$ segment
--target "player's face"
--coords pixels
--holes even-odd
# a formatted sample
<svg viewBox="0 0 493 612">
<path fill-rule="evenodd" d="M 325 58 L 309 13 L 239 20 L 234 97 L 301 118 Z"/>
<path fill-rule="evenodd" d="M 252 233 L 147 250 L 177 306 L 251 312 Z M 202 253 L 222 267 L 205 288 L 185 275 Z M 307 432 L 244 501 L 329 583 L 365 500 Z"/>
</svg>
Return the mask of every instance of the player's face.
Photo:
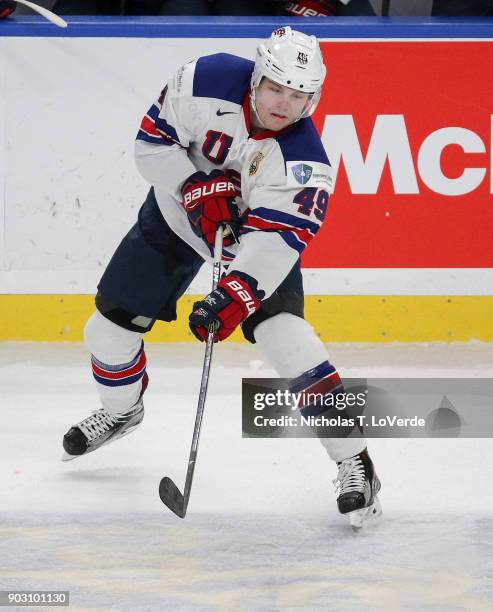
<svg viewBox="0 0 493 612">
<path fill-rule="evenodd" d="M 308 94 L 302 92 L 276 83 L 265 77 L 264 76 L 256 91 L 256 103 L 257 113 L 263 125 L 264 129 L 275 131 L 281 130 L 296 121 L 300 116 L 308 100 Z"/>
</svg>

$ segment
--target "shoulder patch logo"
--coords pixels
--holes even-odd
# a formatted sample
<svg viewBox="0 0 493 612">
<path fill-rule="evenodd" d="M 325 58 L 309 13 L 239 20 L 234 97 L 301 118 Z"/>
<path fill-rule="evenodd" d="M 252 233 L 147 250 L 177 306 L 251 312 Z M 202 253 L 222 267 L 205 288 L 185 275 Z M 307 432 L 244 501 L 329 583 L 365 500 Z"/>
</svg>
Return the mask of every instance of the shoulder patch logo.
<svg viewBox="0 0 493 612">
<path fill-rule="evenodd" d="M 299 64 L 306 65 L 308 62 L 308 57 L 306 53 L 299 51 L 298 54 L 297 61 Z"/>
<path fill-rule="evenodd" d="M 249 176 L 252 176 L 256 174 L 259 168 L 260 164 L 262 160 L 265 156 L 262 151 L 258 151 L 255 155 L 251 161 L 249 168 Z"/>
<path fill-rule="evenodd" d="M 312 175 L 313 170 L 312 166 L 302 163 L 292 167 L 291 170 L 295 179 L 299 184 L 304 185 L 309 181 Z"/>
</svg>

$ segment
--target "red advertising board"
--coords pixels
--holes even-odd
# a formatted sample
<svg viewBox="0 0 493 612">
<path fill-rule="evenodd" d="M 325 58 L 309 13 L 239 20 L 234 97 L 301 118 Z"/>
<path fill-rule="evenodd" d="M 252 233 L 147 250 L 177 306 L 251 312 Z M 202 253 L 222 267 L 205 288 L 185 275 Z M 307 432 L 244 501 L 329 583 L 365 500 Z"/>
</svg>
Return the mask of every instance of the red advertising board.
<svg viewBox="0 0 493 612">
<path fill-rule="evenodd" d="M 407 267 L 412 268 L 493 267 L 493 208 L 492 147 L 493 81 L 490 68 L 493 64 L 493 42 L 458 41 L 348 42 L 322 42 L 328 72 L 323 96 L 314 118 L 334 166 L 338 168 L 335 192 L 331 199 L 324 226 L 305 254 L 303 262 L 305 267 Z"/>
</svg>

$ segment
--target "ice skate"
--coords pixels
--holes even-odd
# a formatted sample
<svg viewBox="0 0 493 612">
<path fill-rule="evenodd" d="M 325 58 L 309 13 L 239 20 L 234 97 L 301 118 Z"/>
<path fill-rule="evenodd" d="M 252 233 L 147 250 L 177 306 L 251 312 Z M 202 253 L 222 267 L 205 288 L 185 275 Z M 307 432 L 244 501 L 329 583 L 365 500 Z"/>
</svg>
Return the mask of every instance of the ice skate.
<svg viewBox="0 0 493 612">
<path fill-rule="evenodd" d="M 65 452 L 62 456 L 62 461 L 69 461 L 91 452 L 132 432 L 142 421 L 144 417 L 144 409 L 142 397 L 127 413 L 112 414 L 103 409 L 96 410 L 87 418 L 70 428 L 63 438 L 63 445 Z"/>
<path fill-rule="evenodd" d="M 377 496 L 381 486 L 380 482 L 375 472 L 373 464 L 366 449 L 359 454 L 344 460 L 338 464 L 339 471 L 337 477 L 333 482 L 336 486 L 336 492 L 339 493 L 337 500 L 338 508 L 340 513 L 346 515 L 354 531 L 358 531 L 364 525 L 380 516 L 382 512 L 380 503 Z"/>
</svg>

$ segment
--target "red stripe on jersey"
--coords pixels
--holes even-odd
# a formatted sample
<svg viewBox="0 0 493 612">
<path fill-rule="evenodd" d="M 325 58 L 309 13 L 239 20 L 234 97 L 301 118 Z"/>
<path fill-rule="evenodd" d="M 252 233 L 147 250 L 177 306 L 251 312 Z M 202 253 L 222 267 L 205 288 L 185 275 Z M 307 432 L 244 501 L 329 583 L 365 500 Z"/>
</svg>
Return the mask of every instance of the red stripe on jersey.
<svg viewBox="0 0 493 612">
<path fill-rule="evenodd" d="M 142 119 L 141 128 L 142 129 L 151 135 L 159 137 L 161 136 L 161 134 L 157 129 L 154 122 L 147 115 Z"/>
<path fill-rule="evenodd" d="M 164 139 L 166 142 L 179 144 L 173 139 L 169 136 L 155 127 L 155 122 L 146 115 L 143 119 L 141 123 L 141 129 L 151 136 Z"/>
<path fill-rule="evenodd" d="M 308 244 L 313 237 L 309 230 L 294 227 L 289 225 L 267 220 L 250 215 L 245 225 L 259 230 L 273 230 L 294 233 L 301 242 Z"/>
</svg>

